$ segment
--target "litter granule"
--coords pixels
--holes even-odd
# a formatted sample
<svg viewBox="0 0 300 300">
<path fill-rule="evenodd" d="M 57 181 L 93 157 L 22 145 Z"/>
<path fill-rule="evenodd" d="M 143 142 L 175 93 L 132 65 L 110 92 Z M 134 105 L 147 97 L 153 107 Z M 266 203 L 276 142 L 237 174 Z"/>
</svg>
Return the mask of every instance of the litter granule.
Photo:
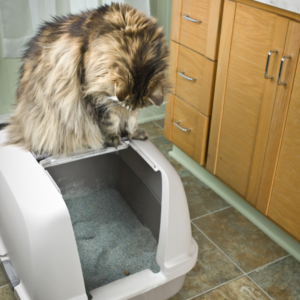
<svg viewBox="0 0 300 300">
<path fill-rule="evenodd" d="M 106 188 L 98 191 L 87 194 L 78 190 L 78 193 L 72 194 L 72 197 L 64 197 L 65 201 L 70 213 L 83 273 L 87 293 L 96 288 L 126 276 L 124 272 L 126 271 L 132 274 L 148 268 L 154 273 L 159 272 L 160 269 L 156 261 L 157 243 L 150 230 L 142 225 L 126 202 L 122 197 L 118 190 L 111 188 Z"/>
</svg>

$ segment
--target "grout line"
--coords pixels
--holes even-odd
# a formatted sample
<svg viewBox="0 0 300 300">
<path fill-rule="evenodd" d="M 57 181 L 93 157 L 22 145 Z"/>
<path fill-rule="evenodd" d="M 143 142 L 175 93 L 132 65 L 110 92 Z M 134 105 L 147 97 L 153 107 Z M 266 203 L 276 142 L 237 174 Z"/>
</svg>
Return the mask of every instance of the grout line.
<svg viewBox="0 0 300 300">
<path fill-rule="evenodd" d="M 193 223 L 193 220 L 192 223 L 208 240 L 215 246 L 215 247 L 221 251 L 221 253 L 231 261 L 244 275 L 245 276 L 249 278 L 269 299 L 273 300 L 273 298 L 272 298 L 259 286 L 243 271 L 228 255 L 208 237 L 198 226 Z"/>
<path fill-rule="evenodd" d="M 245 276 L 246 274 L 232 259 L 218 246 L 203 232 L 197 225 L 193 223 L 193 220 L 192 223 L 206 238 L 218 249 L 234 264 Z"/>
<path fill-rule="evenodd" d="M 157 123 L 156 122 L 157 120 L 152 121 L 159 127 L 162 129 L 165 129 Z M 160 119 L 158 120 L 162 120 L 164 119 Z"/>
<path fill-rule="evenodd" d="M 214 211 L 198 217 L 191 219 L 191 221 L 193 221 L 204 217 L 218 212 L 222 211 L 231 207 L 233 206 L 227 206 L 227 207 Z"/>
<path fill-rule="evenodd" d="M 9 285 L 7 284 L 2 286 L 0 288 L 1 289 L 5 287 Z"/>
<path fill-rule="evenodd" d="M 246 273 L 247 275 L 255 271 L 258 271 L 270 265 L 286 258 L 292 255 L 290 254 L 289 254 L 285 256 L 273 261 L 262 266 L 258 268 Z"/>
<path fill-rule="evenodd" d="M 273 298 L 264 291 L 254 280 L 251 280 L 253 279 L 246 274 L 246 276 L 249 280 L 253 282 L 255 286 L 256 285 L 269 299 L 273 300 Z"/>
<path fill-rule="evenodd" d="M 202 295 L 213 290 L 218 288 L 231 282 L 235 280 L 245 276 L 244 274 L 239 276 L 238 276 L 230 280 L 219 285 L 205 291 L 192 297 L 187 299 L 188 300 L 194 299 L 194 298 Z"/>
</svg>

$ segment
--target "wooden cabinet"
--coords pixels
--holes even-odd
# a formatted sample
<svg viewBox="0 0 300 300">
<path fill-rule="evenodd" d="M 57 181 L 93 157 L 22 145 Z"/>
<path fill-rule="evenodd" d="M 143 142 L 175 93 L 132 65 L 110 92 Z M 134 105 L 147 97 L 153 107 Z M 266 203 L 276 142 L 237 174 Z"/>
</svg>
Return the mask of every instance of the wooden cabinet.
<svg viewBox="0 0 300 300">
<path fill-rule="evenodd" d="M 300 69 L 295 80 L 295 72 L 299 55 L 300 43 L 300 23 L 296 22 L 284 17 L 246 5 L 225 0 L 220 46 L 220 53 L 217 74 L 208 152 L 207 169 L 239 194 L 246 200 L 295 237 L 300 238 L 300 202 L 300 157 L 300 143 L 295 143 L 300 136 L 300 131 L 296 129 L 300 124 L 300 91 L 299 87 L 300 75 Z M 282 69 L 279 85 L 278 80 L 280 65 Z M 265 74 L 267 58 L 269 58 L 268 70 Z"/>
<path fill-rule="evenodd" d="M 261 177 L 275 100 L 281 94 L 278 87 L 277 80 L 281 59 L 287 52 L 295 58 L 289 60 L 285 76 L 293 80 L 293 69 L 296 65 L 296 58 L 299 48 L 300 24 L 283 17 L 243 4 L 225 1 L 220 47 L 220 54 L 217 75 L 208 154 L 207 169 L 235 190 L 255 207 L 261 181 Z M 267 75 L 264 74 L 268 55 L 272 49 Z M 288 84 L 283 89 L 288 89 Z"/>
<path fill-rule="evenodd" d="M 169 73 L 169 78 L 173 86 L 173 95 L 169 95 L 167 99 L 165 122 L 165 136 L 177 146 L 201 165 L 205 163 L 209 125 L 212 108 L 216 69 L 217 64 L 216 60 L 217 56 L 220 26 L 221 21 L 220 16 L 222 9 L 222 4 L 223 0 L 179 0 L 173 2 L 172 11 L 171 44 L 170 42 L 171 54 L 171 59 Z M 192 129 L 187 131 L 181 130 L 176 126 L 181 124 L 183 129 Z"/>
<path fill-rule="evenodd" d="M 261 183 L 256 207 L 263 213 L 300 241 L 300 56 L 294 81 L 287 77 L 282 78 L 287 82 L 286 86 L 280 87 L 282 90 L 282 94 L 286 93 L 291 90 L 291 97 L 289 92 L 284 99 L 278 98 L 275 104 L 274 112 L 270 130 L 270 137 L 268 142 Z M 290 57 L 296 61 L 296 56 Z"/>
<path fill-rule="evenodd" d="M 167 99 L 165 122 L 165 136 L 178 147 L 237 193 L 244 199 L 300 241 L 300 56 L 300 16 L 292 15 L 248 0 L 224 1 L 224 8 L 222 0 L 179 0 L 173 2 L 172 14 L 170 80 L 174 87 L 173 92 Z M 222 28 L 219 36 L 219 29 L 222 20 Z M 208 140 L 208 153 L 206 153 Z"/>
</svg>

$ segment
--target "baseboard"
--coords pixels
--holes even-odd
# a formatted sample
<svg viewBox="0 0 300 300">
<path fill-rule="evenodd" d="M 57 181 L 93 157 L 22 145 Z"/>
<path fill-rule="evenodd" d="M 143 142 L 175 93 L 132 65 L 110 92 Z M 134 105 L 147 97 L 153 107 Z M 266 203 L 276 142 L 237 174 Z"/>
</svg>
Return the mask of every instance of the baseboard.
<svg viewBox="0 0 300 300">
<path fill-rule="evenodd" d="M 0 124 L 7 123 L 11 115 L 12 114 L 4 114 L 0 115 Z"/>
<path fill-rule="evenodd" d="M 187 169 L 195 176 L 207 185 L 254 224 L 259 228 L 267 235 L 295 258 L 300 261 L 300 244 L 282 230 L 262 214 L 226 186 L 202 167 L 199 165 L 177 147 L 173 145 L 173 150 L 169 152 L 170 155 Z"/>
</svg>

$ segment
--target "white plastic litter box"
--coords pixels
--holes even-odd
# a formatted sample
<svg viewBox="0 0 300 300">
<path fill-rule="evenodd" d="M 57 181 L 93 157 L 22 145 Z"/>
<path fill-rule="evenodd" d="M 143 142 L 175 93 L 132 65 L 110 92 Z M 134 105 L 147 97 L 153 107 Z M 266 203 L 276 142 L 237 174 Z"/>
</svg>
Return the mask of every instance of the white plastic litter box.
<svg viewBox="0 0 300 300">
<path fill-rule="evenodd" d="M 82 151 L 69 156 L 36 157 L 32 153 L 13 146 L 0 147 L 0 253 L 1 265 L 18 300 L 84 300 L 88 299 L 101 300 L 166 300 L 178 292 L 182 286 L 187 272 L 192 269 L 197 259 L 198 247 L 191 234 L 191 226 L 186 197 L 182 183 L 175 169 L 150 141 L 125 141 L 123 146 L 96 151 Z M 84 277 L 86 272 L 93 275 L 99 274 L 105 284 L 96 287 L 98 280 L 91 279 L 93 290 L 86 291 L 88 279 Z M 0 134 L 0 146 L 5 141 L 6 134 L 4 129 Z M 153 264 L 155 271 L 141 265 Z M 112 269 L 117 275 L 106 275 Z M 152 243 L 151 250 L 147 251 L 148 243 Z M 123 264 L 130 273 L 125 275 Z M 138 271 L 130 271 L 131 265 Z M 101 196 L 104 202 L 98 202 Z M 113 203 L 120 203 L 121 208 Z"/>
</svg>

